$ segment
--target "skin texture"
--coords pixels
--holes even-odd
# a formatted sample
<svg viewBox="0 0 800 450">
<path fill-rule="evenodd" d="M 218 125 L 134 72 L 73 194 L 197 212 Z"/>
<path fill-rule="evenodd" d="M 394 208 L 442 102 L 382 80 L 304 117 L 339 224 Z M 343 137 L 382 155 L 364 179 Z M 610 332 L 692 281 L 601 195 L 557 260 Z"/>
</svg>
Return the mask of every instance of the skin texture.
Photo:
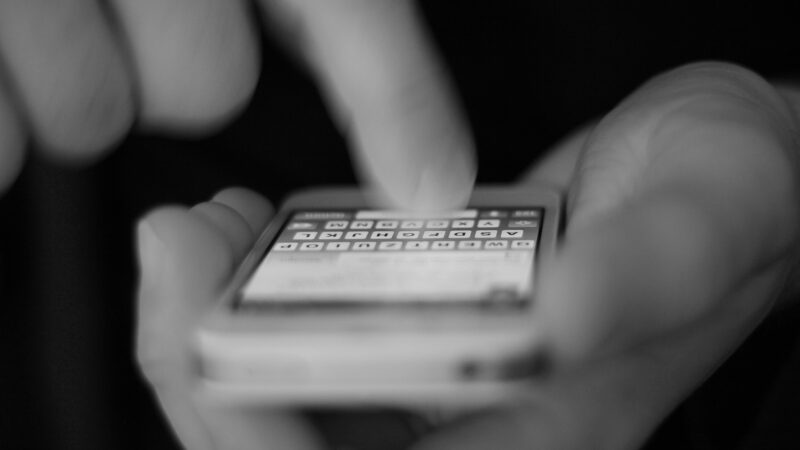
<svg viewBox="0 0 800 450">
<path fill-rule="evenodd" d="M 427 449 L 516 448 L 567 449 L 625 449 L 638 447 L 660 420 L 727 357 L 787 290 L 785 279 L 795 268 L 798 223 L 797 90 L 779 91 L 755 74 L 730 64 L 704 63 L 680 68 L 650 80 L 585 133 L 566 140 L 527 179 L 562 187 L 569 195 L 568 227 L 557 261 L 541 276 L 539 327 L 554 364 L 554 372 L 517 404 L 457 421 L 432 433 L 418 447 Z M 92 159 L 110 149 L 137 125 L 184 133 L 209 133 L 235 115 L 248 101 L 258 76 L 257 45 L 248 2 L 223 0 L 114 0 L 102 9 L 95 0 L 0 0 L 0 186 L 9 186 L 20 169 L 28 140 L 52 156 L 75 160 Z M 412 3 L 398 0 L 262 0 L 257 6 L 288 38 L 316 76 L 332 112 L 349 139 L 364 180 L 381 194 L 384 205 L 420 209 L 456 207 L 465 201 L 476 173 L 471 139 L 443 69 L 429 45 Z M 214 406 L 197 393 L 188 344 L 193 328 L 270 215 L 270 204 L 253 192 L 232 188 L 193 208 L 167 207 L 151 212 L 138 225 L 141 282 L 138 299 L 137 357 L 179 439 L 190 449 L 322 449 L 317 432 L 294 411 Z"/>
<path fill-rule="evenodd" d="M 475 167 L 472 142 L 445 73 L 428 41 L 413 4 L 407 0 L 260 0 L 255 5 L 245 0 L 111 0 L 101 8 L 98 0 L 0 0 L 0 68 L 7 72 L 0 79 L 0 155 L 7 155 L 0 173 L 0 187 L 9 185 L 21 169 L 22 136 L 29 136 L 40 149 L 53 156 L 73 160 L 90 160 L 113 148 L 135 126 L 187 135 L 214 132 L 248 103 L 258 79 L 260 63 L 253 8 L 258 10 L 315 74 L 333 112 L 352 145 L 355 161 L 363 178 L 388 206 L 417 209 L 453 208 L 463 204 L 474 181 Z"/>
<path fill-rule="evenodd" d="M 664 416 L 726 358 L 770 310 L 786 288 L 785 279 L 794 268 L 798 230 L 797 140 L 797 120 L 788 99 L 751 71 L 727 64 L 703 63 L 677 68 L 646 83 L 600 121 L 564 141 L 521 183 L 545 183 L 563 188 L 569 195 L 567 231 L 556 262 L 541 275 L 539 328 L 554 363 L 554 371 L 516 404 L 457 420 L 435 431 L 416 446 L 421 449 L 584 449 L 631 449 L 639 447 Z M 252 235 L 239 222 L 255 215 L 262 218 L 266 207 L 256 201 L 225 208 L 203 204 L 189 210 L 163 209 L 152 212 L 140 225 L 142 280 L 139 341 L 141 362 L 168 412 L 170 401 L 194 412 L 193 420 L 178 411 L 171 416 L 180 436 L 206 449 L 221 441 L 238 448 L 321 448 L 316 433 L 290 411 L 216 410 L 190 389 L 195 378 L 185 361 L 191 323 L 214 296 Z M 221 194 L 229 199 L 255 195 L 238 190 Z M 153 260 L 169 265 L 169 276 L 154 268 Z M 756 218 L 743 227 L 736 220 L 743 215 Z M 164 343 L 175 346 L 166 354 Z"/>
<path fill-rule="evenodd" d="M 97 4 L 90 0 L 69 0 L 62 2 L 39 0 L 2 0 L 0 4 L 0 54 L 7 70 L 7 92 L 15 94 L 18 104 L 14 105 L 6 98 L 6 106 L 16 109 L 20 117 L 17 121 L 17 128 L 27 121 L 31 133 L 44 149 L 55 155 L 70 158 L 83 158 L 92 157 L 108 148 L 126 133 L 133 121 L 133 101 L 132 80 L 120 46 Z M 10 175 L 17 171 L 10 168 L 2 171 Z M 9 184 L 8 179 L 3 179 L 0 184 Z M 20 166 L 12 162 L 15 169 Z"/>
</svg>

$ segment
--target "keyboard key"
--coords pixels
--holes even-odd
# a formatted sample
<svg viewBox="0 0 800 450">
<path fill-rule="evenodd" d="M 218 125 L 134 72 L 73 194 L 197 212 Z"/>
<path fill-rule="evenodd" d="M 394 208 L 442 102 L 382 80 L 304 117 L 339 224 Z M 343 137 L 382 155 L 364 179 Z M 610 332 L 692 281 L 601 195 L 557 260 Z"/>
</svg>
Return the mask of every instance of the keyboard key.
<svg viewBox="0 0 800 450">
<path fill-rule="evenodd" d="M 334 232 L 328 231 L 324 231 L 319 233 L 319 239 L 324 240 L 334 240 L 342 238 L 343 232 L 339 231 Z"/>
<path fill-rule="evenodd" d="M 455 242 L 453 241 L 433 241 L 431 247 L 434 250 L 447 250 L 454 249 L 455 247 Z"/>
<path fill-rule="evenodd" d="M 405 246 L 406 250 L 425 250 L 429 247 L 429 242 L 425 241 L 408 241 Z"/>
<path fill-rule="evenodd" d="M 523 230 L 517 230 L 507 229 L 501 231 L 501 238 L 519 238 L 523 236 Z"/>
<path fill-rule="evenodd" d="M 504 249 L 508 248 L 508 241 L 504 240 L 491 240 L 485 242 L 484 249 L 489 250 L 497 250 Z"/>
<path fill-rule="evenodd" d="M 460 241 L 458 244 L 458 249 L 467 250 L 475 250 L 480 249 L 481 245 L 481 241 Z"/>
<path fill-rule="evenodd" d="M 497 230 L 476 230 L 475 233 L 475 238 L 479 238 L 486 239 L 496 238 L 497 234 Z"/>
<path fill-rule="evenodd" d="M 342 230 L 346 229 L 349 225 L 349 221 L 343 220 L 337 220 L 333 221 L 327 221 L 324 226 L 324 229 L 329 230 Z"/>
<path fill-rule="evenodd" d="M 351 222 L 350 228 L 353 229 L 371 229 L 373 226 L 374 222 L 370 220 L 358 220 Z"/>
<path fill-rule="evenodd" d="M 327 221 L 324 228 L 327 230 L 339 230 L 346 229 L 348 225 L 348 221 Z"/>
<path fill-rule="evenodd" d="M 467 220 L 461 219 L 459 220 L 454 220 L 452 223 L 452 228 L 470 228 L 474 226 L 475 221 L 473 220 Z"/>
<path fill-rule="evenodd" d="M 419 237 L 420 232 L 418 231 L 398 231 L 397 234 L 397 238 L 400 239 L 415 239 Z"/>
<path fill-rule="evenodd" d="M 398 227 L 399 223 L 398 221 L 394 220 L 381 220 L 376 223 L 375 228 L 378 229 L 394 229 Z"/>
<path fill-rule="evenodd" d="M 371 239 L 383 239 L 383 240 L 392 238 L 394 234 L 394 232 L 390 231 L 373 231 L 371 235 Z"/>
<path fill-rule="evenodd" d="M 303 231 L 305 232 L 296 232 L 294 235 L 293 239 L 296 240 L 312 240 L 316 237 L 317 233 L 318 232 L 307 232 Z"/>
<path fill-rule="evenodd" d="M 494 219 L 484 219 L 478 221 L 477 226 L 479 228 L 495 228 L 499 227 L 500 223 L 500 220 Z"/>
<path fill-rule="evenodd" d="M 345 236 L 345 239 L 353 240 L 358 239 L 367 239 L 369 232 L 363 231 L 350 231 L 352 232 L 347 232 Z"/>
<path fill-rule="evenodd" d="M 315 229 L 316 227 L 316 223 L 312 222 L 291 222 L 287 228 L 289 230 L 308 230 Z"/>
<path fill-rule="evenodd" d="M 357 251 L 365 251 L 374 250 L 376 246 L 376 242 L 367 242 L 362 241 L 358 242 L 354 242 L 352 246 L 352 250 Z"/>
<path fill-rule="evenodd" d="M 323 246 L 323 243 L 319 242 L 305 242 L 300 245 L 300 251 L 318 251 L 322 250 Z"/>
<path fill-rule="evenodd" d="M 529 219 L 521 219 L 519 220 L 510 220 L 508 226 L 511 227 L 521 228 L 525 227 L 529 228 L 530 227 L 538 227 L 538 221 Z"/>
<path fill-rule="evenodd" d="M 423 221 L 419 220 L 404 220 L 401 224 L 401 228 L 406 229 L 417 229 L 422 228 L 423 224 Z"/>
<path fill-rule="evenodd" d="M 500 218 L 505 217 L 509 214 L 505 211 L 495 210 L 491 210 L 487 211 L 484 211 L 480 213 L 480 217 L 485 218 L 483 217 L 490 218 Z"/>
<path fill-rule="evenodd" d="M 278 251 L 292 251 L 296 249 L 298 245 L 298 243 L 290 242 L 278 242 L 280 243 L 276 243 L 273 247 L 273 250 Z"/>
<path fill-rule="evenodd" d="M 429 230 L 423 232 L 423 239 L 440 239 L 445 238 L 446 234 L 447 233 L 443 230 Z"/>
<path fill-rule="evenodd" d="M 515 218 L 526 218 L 539 217 L 540 214 L 538 210 L 517 210 L 512 213 L 512 217 Z"/>
<path fill-rule="evenodd" d="M 535 240 L 514 240 L 516 241 L 512 241 L 511 246 L 512 249 L 531 249 L 535 248 Z"/>
<path fill-rule="evenodd" d="M 385 242 L 380 242 L 378 245 L 378 250 L 401 250 L 402 248 L 402 242 L 396 241 L 383 241 Z"/>
<path fill-rule="evenodd" d="M 439 229 L 447 228 L 449 224 L 449 220 L 429 220 L 426 224 L 427 229 L 428 228 Z"/>
<path fill-rule="evenodd" d="M 449 232 L 449 236 L 447 236 L 451 239 L 455 238 L 458 239 L 465 239 L 470 237 L 471 235 L 471 231 L 467 230 L 453 230 Z"/>
<path fill-rule="evenodd" d="M 332 242 L 328 243 L 325 249 L 328 251 L 344 251 L 348 250 L 351 244 L 350 242 Z"/>
</svg>

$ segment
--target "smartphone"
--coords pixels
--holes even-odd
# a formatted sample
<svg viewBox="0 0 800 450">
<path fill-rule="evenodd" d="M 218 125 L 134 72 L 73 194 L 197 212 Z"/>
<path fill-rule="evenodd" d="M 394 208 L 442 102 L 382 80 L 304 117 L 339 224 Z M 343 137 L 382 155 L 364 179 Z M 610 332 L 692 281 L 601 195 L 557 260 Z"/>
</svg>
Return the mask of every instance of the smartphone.
<svg viewBox="0 0 800 450">
<path fill-rule="evenodd" d="M 204 388 L 217 398 L 241 402 L 317 406 L 372 405 L 403 406 L 450 405 L 456 406 L 483 405 L 512 399 L 529 386 L 540 366 L 541 354 L 533 321 L 536 311 L 536 274 L 555 251 L 562 203 L 557 192 L 543 188 L 479 187 L 465 209 L 426 213 L 374 209 L 367 194 L 353 188 L 331 188 L 301 192 L 289 198 L 257 241 L 220 300 L 196 330 L 195 343 L 198 368 Z"/>
</svg>

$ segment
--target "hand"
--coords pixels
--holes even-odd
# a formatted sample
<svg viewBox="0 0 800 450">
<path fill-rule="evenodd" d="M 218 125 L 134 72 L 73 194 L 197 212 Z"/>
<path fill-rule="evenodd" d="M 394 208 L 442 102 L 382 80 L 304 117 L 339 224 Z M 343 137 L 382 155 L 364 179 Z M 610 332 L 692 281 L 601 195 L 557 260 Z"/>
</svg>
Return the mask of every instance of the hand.
<svg viewBox="0 0 800 450">
<path fill-rule="evenodd" d="M 559 147 L 523 181 L 553 184 L 569 192 L 568 224 L 558 259 L 542 276 L 538 300 L 538 326 L 553 360 L 554 372 L 526 398 L 500 412 L 490 412 L 441 431 L 419 447 L 425 449 L 529 448 L 534 449 L 630 449 L 639 448 L 659 422 L 727 357 L 774 306 L 796 266 L 798 236 L 798 168 L 798 91 L 776 90 L 755 74 L 734 65 L 704 63 L 683 67 L 653 79 L 630 96 L 589 131 L 580 132 Z"/>
<path fill-rule="evenodd" d="M 209 202 L 198 205 L 191 209 L 168 207 L 151 212 L 138 226 L 138 234 L 141 275 L 138 306 L 137 355 L 141 369 L 155 390 L 162 408 L 179 438 L 187 449 L 311 449 L 319 447 L 316 433 L 294 413 L 282 411 L 222 409 L 209 403 L 195 391 L 196 376 L 191 361 L 191 352 L 188 347 L 197 319 L 216 298 L 231 272 L 271 216 L 271 207 L 265 200 L 252 192 L 240 189 L 229 189 L 218 194 Z"/>
<path fill-rule="evenodd" d="M 0 0 L 0 62 L 8 77 L 0 77 L 0 192 L 13 181 L 23 162 L 27 135 L 48 154 L 67 159 L 92 159 L 107 150 L 128 133 L 133 125 L 186 133 L 208 132 L 226 122 L 248 102 L 258 78 L 260 52 L 248 0 L 114 0 L 101 4 L 95 0 Z M 388 205 L 423 209 L 453 207 L 465 201 L 475 176 L 472 144 L 447 83 L 443 69 L 435 58 L 410 0 L 258 0 L 270 26 L 296 48 L 309 63 L 351 143 L 364 179 L 373 185 Z"/>
<path fill-rule="evenodd" d="M 797 240 L 797 120 L 785 99 L 758 76 L 735 66 L 707 63 L 680 68 L 650 81 L 621 104 L 588 133 L 583 131 L 557 148 L 551 157 L 534 169 L 527 181 L 554 184 L 570 191 L 568 226 L 558 261 L 541 278 L 538 324 L 555 364 L 555 372 L 517 403 L 446 426 L 419 444 L 424 449 L 518 448 L 567 449 L 579 448 L 636 449 L 672 408 L 710 374 L 772 308 L 793 265 Z M 185 344 L 195 318 L 220 288 L 233 265 L 266 218 L 267 206 L 250 192 L 227 191 L 190 211 L 169 209 L 154 212 L 141 223 L 140 237 L 143 271 L 140 300 L 139 353 L 143 370 L 154 385 L 177 432 L 191 449 L 234 442 L 244 448 L 259 448 L 276 442 L 275 448 L 317 448 L 320 444 L 315 431 L 291 412 L 215 410 L 195 394 Z"/>
</svg>

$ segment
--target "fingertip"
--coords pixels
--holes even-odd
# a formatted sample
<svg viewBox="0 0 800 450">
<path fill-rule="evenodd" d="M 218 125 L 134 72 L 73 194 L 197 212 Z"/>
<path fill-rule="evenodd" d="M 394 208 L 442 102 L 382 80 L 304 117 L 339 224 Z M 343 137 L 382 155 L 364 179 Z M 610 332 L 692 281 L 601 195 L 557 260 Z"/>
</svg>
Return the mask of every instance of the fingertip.
<svg viewBox="0 0 800 450">
<path fill-rule="evenodd" d="M 149 276 L 158 277 L 171 289 L 175 288 L 183 292 L 188 289 L 205 294 L 213 294 L 232 269 L 236 260 L 234 247 L 222 231 L 200 215 L 183 206 L 168 205 L 160 207 L 146 214 L 140 222 L 138 230 L 147 233 L 152 232 L 152 240 L 160 243 L 159 261 L 148 260 L 155 264 L 142 267 L 143 283 Z"/>
<path fill-rule="evenodd" d="M 335 116 L 343 124 L 361 175 L 382 207 L 418 210 L 436 210 L 462 208 L 470 196 L 476 173 L 475 153 L 467 122 L 445 69 L 432 45 L 414 2 L 357 0 L 353 1 L 313 1 L 291 2 L 291 9 L 301 23 L 309 58 Z"/>
<path fill-rule="evenodd" d="M 167 230 L 177 227 L 182 222 L 189 209 L 182 205 L 161 205 L 145 213 L 140 219 L 137 225 L 137 230 L 147 229 L 155 236 L 162 234 L 170 234 Z"/>
<path fill-rule="evenodd" d="M 245 107 L 255 89 L 259 75 L 260 57 L 256 32 L 245 1 L 213 0 L 190 1 L 184 0 L 148 0 L 130 1 L 116 0 L 114 4 L 129 38 L 132 56 L 138 74 L 141 109 L 141 125 L 146 128 L 196 134 L 207 134 L 220 128 Z"/>
<path fill-rule="evenodd" d="M 21 113 L 25 115 L 33 138 L 41 149 L 50 156 L 73 161 L 94 160 L 125 136 L 132 125 L 134 116 L 134 102 L 133 83 L 121 47 L 97 3 L 89 0 L 80 0 L 57 6 L 38 2 L 0 2 L 0 48 L 7 72 L 9 85 L 14 88 Z"/>
<path fill-rule="evenodd" d="M 87 165 L 97 162 L 120 145 L 129 134 L 134 124 L 135 116 L 132 98 L 112 98 L 119 93 L 109 93 L 102 101 L 107 102 L 107 107 L 101 107 L 106 113 L 99 113 L 94 117 L 86 117 L 85 123 L 76 123 L 75 119 L 69 123 L 75 128 L 58 130 L 52 128 L 48 130 L 39 128 L 34 131 L 39 150 L 45 155 L 59 162 L 80 165 Z M 47 122 L 57 123 L 59 119 L 55 118 Z M 96 113 L 90 112 L 85 115 L 93 115 Z"/>
<path fill-rule="evenodd" d="M 176 205 L 170 205 L 159 207 L 148 212 L 136 223 L 136 242 L 140 276 L 140 288 L 151 288 L 159 284 L 160 277 L 164 275 L 165 263 L 168 256 L 168 246 L 171 242 L 165 242 L 162 236 L 169 236 L 174 234 L 170 229 L 180 227 L 180 216 L 186 214 L 187 208 Z"/>
<path fill-rule="evenodd" d="M 446 158 L 444 163 L 432 164 L 422 168 L 417 186 L 412 191 L 408 208 L 422 211 L 460 209 L 466 207 L 473 189 L 477 173 L 477 168 L 472 151 L 451 152 L 450 157 Z"/>
<path fill-rule="evenodd" d="M 230 187 L 220 191 L 212 197 L 212 201 L 229 206 L 244 218 L 255 236 L 257 236 L 266 226 L 274 211 L 272 204 L 264 197 L 253 190 L 242 187 Z"/>
<path fill-rule="evenodd" d="M 466 206 L 472 193 L 476 177 L 477 168 L 471 152 L 465 152 L 454 154 L 441 161 L 429 161 L 422 157 L 420 161 L 414 161 L 416 156 L 408 151 L 408 160 L 401 164 L 387 164 L 367 170 L 363 176 L 377 197 L 376 202 L 384 207 L 425 212 L 460 209 Z"/>
<path fill-rule="evenodd" d="M 254 233 L 243 216 L 231 207 L 224 204 L 213 201 L 198 204 L 191 208 L 191 212 L 203 218 L 220 231 L 230 244 L 233 250 L 234 258 L 237 260 L 244 256 L 255 237 Z"/>
</svg>

